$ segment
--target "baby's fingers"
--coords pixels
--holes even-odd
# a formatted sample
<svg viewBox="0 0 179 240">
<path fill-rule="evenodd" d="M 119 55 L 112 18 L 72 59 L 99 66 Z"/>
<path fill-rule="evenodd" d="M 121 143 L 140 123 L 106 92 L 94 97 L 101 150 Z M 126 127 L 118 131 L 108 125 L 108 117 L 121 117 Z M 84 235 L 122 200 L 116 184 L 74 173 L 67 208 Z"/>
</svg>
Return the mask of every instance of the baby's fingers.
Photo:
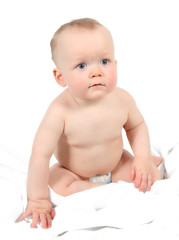
<svg viewBox="0 0 179 240">
<path fill-rule="evenodd" d="M 42 226 L 42 228 L 47 229 L 45 228 L 50 228 L 52 224 L 52 220 L 50 214 L 46 213 L 48 214 L 42 214 L 44 213 L 40 214 L 40 219 Z"/>
<path fill-rule="evenodd" d="M 146 177 L 144 176 L 143 176 L 140 188 L 139 187 L 139 191 L 144 191 L 142 192 L 150 191 L 151 190 L 152 182 L 151 176 L 150 175 Z"/>
<path fill-rule="evenodd" d="M 39 218 L 39 216 L 38 212 L 34 212 L 32 216 L 32 221 L 31 228 L 36 228 L 37 227 L 37 223 Z"/>
<path fill-rule="evenodd" d="M 143 175 L 142 178 L 141 183 L 139 189 L 139 191 L 145 191 L 147 187 L 148 184 L 147 177 Z"/>
<path fill-rule="evenodd" d="M 32 211 L 27 209 L 21 216 L 19 219 L 19 221 L 22 221 L 29 216 L 32 215 Z"/>
<path fill-rule="evenodd" d="M 135 179 L 135 187 L 138 188 L 140 187 L 142 179 L 141 175 L 138 174 Z"/>
<path fill-rule="evenodd" d="M 55 215 L 55 211 L 54 208 L 52 208 L 50 214 L 51 215 L 51 219 L 54 219 Z"/>
<path fill-rule="evenodd" d="M 134 167 L 131 168 L 130 177 L 131 181 L 134 181 L 135 179 L 135 171 Z"/>
<path fill-rule="evenodd" d="M 153 183 L 151 176 L 149 174 L 148 180 L 148 184 L 146 188 L 146 191 L 150 191 L 151 189 L 151 187 Z"/>
<path fill-rule="evenodd" d="M 48 224 L 47 223 L 46 215 L 43 213 L 40 214 L 40 219 L 42 227 L 43 228 L 45 229 L 45 227 L 46 229 Z"/>
<path fill-rule="evenodd" d="M 50 214 L 49 214 L 45 217 L 47 217 L 47 226 L 49 229 L 52 225 L 52 219 Z"/>
</svg>

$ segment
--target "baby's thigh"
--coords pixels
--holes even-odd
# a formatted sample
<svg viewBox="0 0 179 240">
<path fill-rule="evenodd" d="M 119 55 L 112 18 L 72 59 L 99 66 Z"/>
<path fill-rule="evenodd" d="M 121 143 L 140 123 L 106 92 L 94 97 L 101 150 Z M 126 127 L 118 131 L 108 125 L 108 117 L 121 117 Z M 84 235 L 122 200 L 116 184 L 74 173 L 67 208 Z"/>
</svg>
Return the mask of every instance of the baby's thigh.
<svg viewBox="0 0 179 240">
<path fill-rule="evenodd" d="M 79 176 L 65 168 L 61 167 L 59 163 L 58 163 L 54 165 L 50 168 L 49 177 L 49 185 L 53 190 L 54 191 L 58 194 L 62 195 L 63 196 L 70 195 L 67 193 L 67 189 L 74 181 L 82 179 Z"/>
<path fill-rule="evenodd" d="M 124 150 L 121 158 L 118 164 L 114 170 L 112 172 L 112 182 L 117 182 L 121 180 L 123 181 L 130 182 L 131 182 L 130 171 L 131 173 L 131 168 L 133 160 L 133 157 L 128 151 Z"/>
</svg>

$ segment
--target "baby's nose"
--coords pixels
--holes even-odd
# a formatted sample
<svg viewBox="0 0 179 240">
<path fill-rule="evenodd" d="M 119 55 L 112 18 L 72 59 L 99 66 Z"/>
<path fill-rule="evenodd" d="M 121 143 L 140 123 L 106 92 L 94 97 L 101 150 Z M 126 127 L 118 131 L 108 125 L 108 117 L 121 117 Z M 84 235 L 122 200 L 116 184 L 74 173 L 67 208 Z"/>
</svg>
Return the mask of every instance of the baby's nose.
<svg viewBox="0 0 179 240">
<path fill-rule="evenodd" d="M 100 68 L 101 67 L 93 67 L 95 68 L 91 69 L 90 74 L 90 78 L 99 77 L 103 76 L 102 75 L 102 72 Z"/>
</svg>

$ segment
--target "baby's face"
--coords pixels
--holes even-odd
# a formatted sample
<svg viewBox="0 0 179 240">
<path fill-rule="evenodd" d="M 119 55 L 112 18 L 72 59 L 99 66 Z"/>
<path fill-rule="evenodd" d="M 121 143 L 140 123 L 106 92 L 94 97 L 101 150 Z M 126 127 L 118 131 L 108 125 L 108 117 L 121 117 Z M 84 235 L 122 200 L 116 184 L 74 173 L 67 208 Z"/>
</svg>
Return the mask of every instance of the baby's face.
<svg viewBox="0 0 179 240">
<path fill-rule="evenodd" d="M 68 87 L 72 95 L 77 98 L 92 100 L 93 99 L 97 99 L 103 96 L 113 90 L 116 85 L 117 79 L 117 67 L 115 58 L 114 54 L 114 50 L 113 41 L 111 35 L 107 29 L 103 27 L 98 27 L 95 29 L 90 30 L 86 29 L 76 29 L 78 28 L 68 29 L 64 30 L 58 37 L 57 50 L 57 61 L 56 61 L 58 70 L 61 72 L 63 79 Z"/>
</svg>

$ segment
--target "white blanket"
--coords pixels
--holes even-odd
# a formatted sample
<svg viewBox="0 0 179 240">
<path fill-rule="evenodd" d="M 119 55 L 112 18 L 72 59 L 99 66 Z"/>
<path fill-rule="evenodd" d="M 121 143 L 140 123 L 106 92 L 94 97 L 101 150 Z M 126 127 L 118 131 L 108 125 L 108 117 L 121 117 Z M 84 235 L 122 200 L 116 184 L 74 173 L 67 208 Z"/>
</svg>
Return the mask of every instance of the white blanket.
<svg viewBox="0 0 179 240">
<path fill-rule="evenodd" d="M 53 222 L 52 228 L 44 231 L 39 225 L 37 229 L 30 229 L 30 219 L 20 223 L 16 221 L 26 206 L 26 197 L 25 178 L 26 166 L 18 157 L 11 154 L 6 149 L 0 148 L 0 186 L 1 190 L 0 207 L 0 239 L 12 239 L 16 238 L 21 239 L 54 239 L 58 238 L 63 239 L 129 239 L 133 238 L 140 239 L 156 239 L 179 239 L 179 143 L 167 150 L 160 149 L 161 154 L 165 157 L 165 166 L 167 179 L 156 182 L 153 186 L 151 191 L 146 193 L 142 193 L 135 189 L 132 183 L 126 183 L 121 181 L 116 184 L 111 184 L 89 190 L 66 197 L 61 197 L 51 192 L 52 201 L 58 205 L 56 208 L 56 216 Z"/>
</svg>

